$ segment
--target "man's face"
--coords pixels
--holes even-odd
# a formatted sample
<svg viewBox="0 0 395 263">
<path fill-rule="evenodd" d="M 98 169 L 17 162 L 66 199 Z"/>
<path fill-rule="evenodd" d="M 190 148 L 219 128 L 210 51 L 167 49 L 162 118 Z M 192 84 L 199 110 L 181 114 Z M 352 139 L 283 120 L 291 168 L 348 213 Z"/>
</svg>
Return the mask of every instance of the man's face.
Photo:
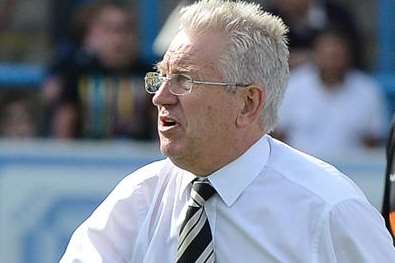
<svg viewBox="0 0 395 263">
<path fill-rule="evenodd" d="M 128 65 L 132 62 L 137 51 L 136 39 L 134 29 L 129 17 L 126 11 L 113 7 L 108 7 L 102 11 L 92 25 L 88 35 L 88 40 L 89 44 L 96 52 L 99 58 L 104 65 L 114 68 L 121 68 Z"/>
<path fill-rule="evenodd" d="M 177 165 L 196 174 L 203 175 L 207 172 L 212 172 L 209 168 L 216 165 L 211 163 L 216 157 L 226 155 L 227 144 L 231 143 L 236 131 L 235 121 L 240 104 L 237 94 L 227 91 L 223 87 L 194 84 L 191 94 L 179 96 L 172 95 L 169 90 L 169 82 L 165 82 L 153 98 L 153 103 L 158 107 L 158 128 L 161 151 L 171 159 Z M 223 81 L 223 75 L 217 68 L 219 58 L 225 47 L 224 39 L 221 35 L 215 34 L 194 35 L 180 32 L 173 41 L 165 55 L 163 61 L 159 63 L 159 70 L 162 75 L 181 73 L 191 76 L 194 80 Z"/>
<path fill-rule="evenodd" d="M 322 75 L 323 75 L 327 78 L 334 79 L 341 79 L 349 68 L 350 60 L 350 54 L 346 42 L 339 37 L 332 35 L 328 34 L 322 36 L 317 39 L 315 46 L 315 60 L 318 67 Z"/>
</svg>

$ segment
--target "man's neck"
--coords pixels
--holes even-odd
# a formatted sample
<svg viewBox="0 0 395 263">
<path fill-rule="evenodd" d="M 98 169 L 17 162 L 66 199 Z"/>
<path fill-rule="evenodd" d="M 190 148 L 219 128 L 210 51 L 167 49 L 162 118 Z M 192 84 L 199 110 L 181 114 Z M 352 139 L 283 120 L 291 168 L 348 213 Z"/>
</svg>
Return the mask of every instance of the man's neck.
<svg viewBox="0 0 395 263">
<path fill-rule="evenodd" d="M 220 151 L 216 151 L 220 154 L 213 155 L 209 155 L 205 156 L 204 160 L 194 162 L 194 165 L 187 167 L 182 167 L 182 165 L 178 165 L 176 161 L 174 163 L 178 166 L 198 176 L 206 177 L 237 159 L 242 155 L 264 135 L 262 131 L 251 134 L 244 136 L 240 136 L 234 140 L 231 144 L 222 144 L 223 149 Z"/>
</svg>

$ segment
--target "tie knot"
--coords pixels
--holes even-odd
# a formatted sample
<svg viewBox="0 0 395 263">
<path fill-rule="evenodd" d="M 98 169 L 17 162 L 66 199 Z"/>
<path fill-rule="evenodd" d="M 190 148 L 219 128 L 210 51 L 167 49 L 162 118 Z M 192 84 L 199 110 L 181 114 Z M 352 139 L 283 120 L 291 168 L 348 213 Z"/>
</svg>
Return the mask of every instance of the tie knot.
<svg viewBox="0 0 395 263">
<path fill-rule="evenodd" d="M 193 206 L 197 206 L 200 207 L 204 206 L 204 203 L 216 192 L 214 188 L 210 185 L 209 181 L 206 179 L 202 180 L 196 179 L 193 182 L 192 186 L 191 197 L 193 202 Z"/>
</svg>

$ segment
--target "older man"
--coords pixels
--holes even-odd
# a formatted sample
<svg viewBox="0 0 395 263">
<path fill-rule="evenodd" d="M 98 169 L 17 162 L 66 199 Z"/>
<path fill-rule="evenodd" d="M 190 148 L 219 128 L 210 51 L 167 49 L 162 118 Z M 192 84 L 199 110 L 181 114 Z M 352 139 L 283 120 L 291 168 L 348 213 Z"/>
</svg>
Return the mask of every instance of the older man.
<svg viewBox="0 0 395 263">
<path fill-rule="evenodd" d="M 158 108 L 158 127 L 161 151 L 169 158 L 150 164 L 125 178 L 91 216 L 77 229 L 61 262 L 291 262 L 395 262 L 395 254 L 390 236 L 379 213 L 371 206 L 357 187 L 336 169 L 325 163 L 292 149 L 266 135 L 274 127 L 278 106 L 284 90 L 288 72 L 286 38 L 286 28 L 280 19 L 261 11 L 257 5 L 238 2 L 208 0 L 198 2 L 184 9 L 181 21 L 181 28 L 158 67 L 158 72 L 148 73 L 145 79 L 147 92 L 154 94 L 153 102 Z"/>
</svg>

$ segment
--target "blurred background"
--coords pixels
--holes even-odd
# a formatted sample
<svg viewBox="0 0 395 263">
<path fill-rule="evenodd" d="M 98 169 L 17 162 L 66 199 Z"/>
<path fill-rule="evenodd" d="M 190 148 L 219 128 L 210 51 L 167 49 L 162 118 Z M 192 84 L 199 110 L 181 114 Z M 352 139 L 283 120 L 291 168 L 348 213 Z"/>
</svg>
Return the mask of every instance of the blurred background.
<svg viewBox="0 0 395 263">
<path fill-rule="evenodd" d="M 0 262 L 57 262 L 62 254 L 73 230 L 105 197 L 122 178 L 142 165 L 161 158 L 157 145 L 155 110 L 144 90 L 143 77 L 161 57 L 177 28 L 177 16 L 175 10 L 194 1 L 158 0 L 135 0 L 111 1 L 77 0 L 0 0 L 0 233 Z M 395 6 L 394 0 L 273 0 L 261 1 L 248 1 L 259 3 L 267 10 L 283 18 L 290 29 L 289 36 L 291 74 L 287 93 L 280 114 L 279 126 L 272 135 L 335 165 L 349 176 L 360 186 L 374 205 L 380 210 L 384 186 L 385 147 L 390 121 L 395 111 Z"/>
</svg>

